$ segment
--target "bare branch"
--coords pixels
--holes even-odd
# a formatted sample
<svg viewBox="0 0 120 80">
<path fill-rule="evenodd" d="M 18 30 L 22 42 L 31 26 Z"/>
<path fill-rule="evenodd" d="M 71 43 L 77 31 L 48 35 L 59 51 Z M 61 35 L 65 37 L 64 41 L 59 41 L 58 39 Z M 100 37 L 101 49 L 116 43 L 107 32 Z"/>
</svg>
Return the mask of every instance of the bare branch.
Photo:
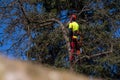
<svg viewBox="0 0 120 80">
<path fill-rule="evenodd" d="M 90 4 L 90 0 L 87 2 L 87 3 L 77 15 L 80 16 L 82 12 L 84 12 L 89 10 L 91 10 L 86 7 Z"/>
<path fill-rule="evenodd" d="M 18 0 L 19 5 L 21 10 L 23 14 L 23 15 L 27 21 L 29 24 L 30 22 L 30 21 L 26 14 L 25 10 L 22 4 L 21 0 Z"/>
</svg>

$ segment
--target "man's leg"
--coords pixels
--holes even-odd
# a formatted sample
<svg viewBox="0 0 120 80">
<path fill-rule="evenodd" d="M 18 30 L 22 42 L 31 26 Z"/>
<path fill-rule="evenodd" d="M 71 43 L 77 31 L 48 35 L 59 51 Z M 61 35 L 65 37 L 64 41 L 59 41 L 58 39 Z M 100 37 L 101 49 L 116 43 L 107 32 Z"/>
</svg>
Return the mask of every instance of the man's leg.
<svg viewBox="0 0 120 80">
<path fill-rule="evenodd" d="M 70 43 L 71 49 L 70 51 L 71 53 L 69 57 L 69 60 L 72 62 L 74 58 L 73 56 L 74 52 L 74 49 L 75 45 L 73 41 Z"/>
</svg>

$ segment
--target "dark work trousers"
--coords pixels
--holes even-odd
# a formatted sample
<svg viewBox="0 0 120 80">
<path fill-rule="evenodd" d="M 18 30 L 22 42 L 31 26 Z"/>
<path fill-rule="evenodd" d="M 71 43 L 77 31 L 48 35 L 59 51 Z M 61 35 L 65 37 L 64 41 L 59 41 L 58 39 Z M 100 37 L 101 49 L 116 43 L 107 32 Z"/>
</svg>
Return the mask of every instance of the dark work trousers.
<svg viewBox="0 0 120 80">
<path fill-rule="evenodd" d="M 81 52 L 80 51 L 79 45 L 76 38 L 72 38 L 71 42 L 70 43 L 71 49 L 71 53 L 69 57 L 70 61 L 72 61 L 74 59 L 73 54 L 76 53 L 77 55 Z"/>
</svg>

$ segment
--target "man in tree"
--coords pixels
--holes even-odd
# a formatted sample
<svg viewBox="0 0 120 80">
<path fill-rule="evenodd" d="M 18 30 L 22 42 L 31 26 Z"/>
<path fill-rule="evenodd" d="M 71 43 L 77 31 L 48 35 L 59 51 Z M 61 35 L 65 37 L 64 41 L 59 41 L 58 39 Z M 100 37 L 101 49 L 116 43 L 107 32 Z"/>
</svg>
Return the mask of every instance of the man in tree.
<svg viewBox="0 0 120 80">
<path fill-rule="evenodd" d="M 71 53 L 69 57 L 70 62 L 72 62 L 74 58 L 73 55 L 74 53 L 78 55 L 80 54 L 80 49 L 79 45 L 80 37 L 79 25 L 76 21 L 77 16 L 74 14 L 73 14 L 70 19 L 69 28 L 69 33 L 70 47 L 71 47 L 70 51 Z"/>
</svg>

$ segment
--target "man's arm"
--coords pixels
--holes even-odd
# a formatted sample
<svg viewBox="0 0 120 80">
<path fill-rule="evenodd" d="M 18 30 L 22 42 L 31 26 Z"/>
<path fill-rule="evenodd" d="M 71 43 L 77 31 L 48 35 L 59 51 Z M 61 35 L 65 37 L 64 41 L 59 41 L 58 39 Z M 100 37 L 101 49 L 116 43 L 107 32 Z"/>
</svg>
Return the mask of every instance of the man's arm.
<svg viewBox="0 0 120 80">
<path fill-rule="evenodd" d="M 69 35 L 69 41 L 71 42 L 73 34 L 72 27 L 72 23 L 69 23 L 68 29 L 69 33 L 68 37 Z"/>
</svg>

